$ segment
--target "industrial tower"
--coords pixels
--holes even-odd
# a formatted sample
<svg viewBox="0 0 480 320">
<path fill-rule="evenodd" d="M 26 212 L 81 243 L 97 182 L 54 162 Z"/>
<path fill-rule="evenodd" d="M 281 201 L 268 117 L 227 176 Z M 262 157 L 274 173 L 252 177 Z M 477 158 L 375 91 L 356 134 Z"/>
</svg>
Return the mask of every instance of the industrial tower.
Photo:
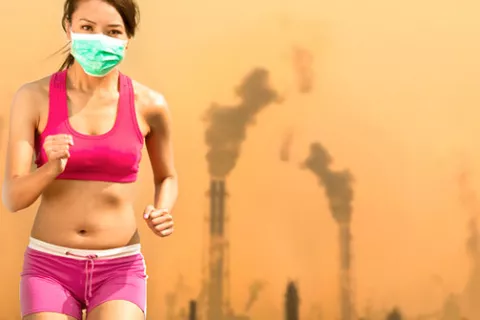
<svg viewBox="0 0 480 320">
<path fill-rule="evenodd" d="M 225 211 L 226 196 L 225 179 L 212 179 L 210 184 L 209 197 L 210 203 L 209 220 L 209 251 L 208 278 L 206 282 L 207 290 L 206 295 L 206 312 L 207 320 L 224 320 L 226 314 L 229 309 L 229 300 L 228 291 L 229 279 L 228 256 L 228 242 L 226 232 L 226 227 L 227 217 Z"/>
<path fill-rule="evenodd" d="M 287 286 L 287 289 L 285 295 L 285 320 L 299 320 L 299 304 L 300 302 L 299 297 L 298 290 L 294 282 L 289 282 Z"/>
<path fill-rule="evenodd" d="M 355 320 L 355 310 L 353 298 L 353 288 L 351 275 L 352 273 L 352 267 L 351 262 L 352 258 L 351 251 L 351 238 L 350 221 L 343 221 L 339 223 L 340 261 L 340 306 L 341 320 Z"/>
</svg>

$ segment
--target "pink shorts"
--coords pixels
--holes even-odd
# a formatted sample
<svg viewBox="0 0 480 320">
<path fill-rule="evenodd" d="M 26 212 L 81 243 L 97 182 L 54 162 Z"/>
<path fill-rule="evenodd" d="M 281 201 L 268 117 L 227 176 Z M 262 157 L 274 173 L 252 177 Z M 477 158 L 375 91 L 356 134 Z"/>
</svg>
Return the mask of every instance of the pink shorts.
<svg viewBox="0 0 480 320">
<path fill-rule="evenodd" d="M 120 248 L 105 250 L 82 250 L 60 247 L 31 238 L 28 248 L 26 249 L 20 285 L 20 300 L 22 317 L 31 314 L 42 312 L 53 312 L 67 315 L 82 320 L 82 310 L 90 311 L 105 302 L 115 300 L 124 300 L 134 303 L 146 314 L 146 274 L 144 258 L 140 251 L 140 244 Z"/>
</svg>

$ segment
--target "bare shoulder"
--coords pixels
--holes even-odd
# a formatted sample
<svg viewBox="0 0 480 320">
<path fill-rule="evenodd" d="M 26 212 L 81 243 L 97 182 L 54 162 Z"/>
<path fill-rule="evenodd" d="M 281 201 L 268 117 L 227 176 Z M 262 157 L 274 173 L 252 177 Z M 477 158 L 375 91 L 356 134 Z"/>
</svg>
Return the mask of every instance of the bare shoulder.
<svg viewBox="0 0 480 320">
<path fill-rule="evenodd" d="M 143 117 L 148 124 L 153 125 L 159 121 L 164 121 L 169 112 L 167 103 L 164 95 L 136 81 L 132 80 L 133 85 L 135 93 L 135 101 L 137 110 Z"/>
<path fill-rule="evenodd" d="M 44 101 L 48 101 L 49 82 L 50 76 L 23 84 L 16 92 L 13 98 L 12 107 L 12 113 L 20 113 L 24 116 L 32 116 L 36 117 L 40 114 L 41 109 L 45 107 Z"/>
<path fill-rule="evenodd" d="M 50 80 L 50 76 L 33 81 L 24 84 L 16 91 L 15 98 L 19 97 L 20 98 L 33 98 L 48 97 L 49 85 Z"/>
</svg>

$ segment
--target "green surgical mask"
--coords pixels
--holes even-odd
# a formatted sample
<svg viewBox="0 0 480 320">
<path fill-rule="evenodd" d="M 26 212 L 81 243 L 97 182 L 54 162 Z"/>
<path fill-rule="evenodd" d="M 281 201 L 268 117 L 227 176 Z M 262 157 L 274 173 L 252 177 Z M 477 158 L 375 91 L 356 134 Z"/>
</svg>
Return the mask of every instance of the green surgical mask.
<svg viewBox="0 0 480 320">
<path fill-rule="evenodd" d="M 107 36 L 103 34 L 91 34 L 75 33 L 71 32 L 71 53 L 75 59 L 88 75 L 96 77 L 102 77 L 106 75 L 116 67 L 124 58 L 127 41 Z"/>
</svg>

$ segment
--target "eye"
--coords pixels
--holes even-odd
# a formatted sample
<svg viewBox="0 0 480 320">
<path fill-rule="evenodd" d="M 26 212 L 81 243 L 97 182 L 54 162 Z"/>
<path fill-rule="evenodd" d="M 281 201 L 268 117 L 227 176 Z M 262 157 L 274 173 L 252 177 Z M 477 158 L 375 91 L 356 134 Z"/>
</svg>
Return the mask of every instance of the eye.
<svg viewBox="0 0 480 320">
<path fill-rule="evenodd" d="M 113 29 L 115 30 L 111 30 L 109 33 L 109 35 L 113 36 L 117 36 L 122 34 L 123 33 L 119 30 Z"/>
<path fill-rule="evenodd" d="M 85 25 L 81 27 L 82 30 L 87 31 L 91 31 L 94 29 L 89 25 Z"/>
</svg>

